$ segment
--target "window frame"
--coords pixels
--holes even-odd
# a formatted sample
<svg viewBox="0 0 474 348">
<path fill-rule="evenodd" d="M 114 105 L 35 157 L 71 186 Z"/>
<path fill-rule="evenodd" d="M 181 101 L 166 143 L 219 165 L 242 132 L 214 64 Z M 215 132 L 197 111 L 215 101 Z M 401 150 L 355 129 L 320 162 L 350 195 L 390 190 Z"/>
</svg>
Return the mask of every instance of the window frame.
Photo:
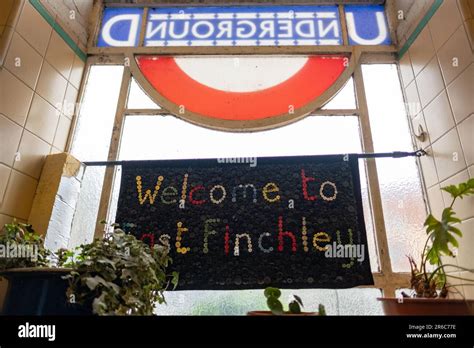
<svg viewBox="0 0 474 348">
<path fill-rule="evenodd" d="M 125 65 L 117 105 L 107 161 L 115 161 L 119 159 L 119 151 L 125 118 L 137 115 L 152 115 L 157 117 L 174 114 L 161 105 L 161 109 L 131 109 L 127 108 L 131 82 L 133 76 L 129 58 L 136 54 L 174 55 L 183 56 L 218 55 L 286 55 L 330 54 L 351 54 L 351 59 L 355 62 L 352 74 L 356 104 L 356 109 L 322 109 L 323 105 L 304 117 L 331 116 L 358 116 L 360 126 L 362 150 L 368 153 L 374 152 L 374 148 L 362 71 L 362 64 L 397 64 L 396 47 L 392 45 L 386 46 L 348 46 L 347 33 L 343 6 L 339 5 L 343 42 L 341 46 L 250 47 L 142 47 L 95 47 L 101 23 L 103 4 L 97 1 L 93 11 L 94 25 L 88 44 L 88 57 L 79 91 L 78 102 L 83 98 L 91 65 Z M 376 163 L 375 159 L 365 159 L 364 162 L 367 179 L 368 194 L 379 266 L 379 270 L 373 273 L 374 285 L 360 287 L 381 289 L 384 297 L 394 297 L 396 290 L 409 284 L 410 272 L 394 272 L 392 268 L 385 225 L 383 208 Z M 98 216 L 108 216 L 116 170 L 116 166 L 107 166 L 100 200 Z M 66 149 L 70 152 L 79 113 L 78 107 L 75 111 L 70 135 Z M 104 233 L 104 227 L 98 217 L 95 231 L 94 238 L 101 238 Z M 265 4 L 288 4 L 288 1 L 276 0 Z M 146 8 L 143 15 L 147 17 L 147 7 L 139 4 L 133 6 Z M 125 6 L 122 4 L 108 4 L 107 6 Z M 139 41 L 142 45 L 144 29 Z M 266 129 L 275 128 L 282 125 L 273 125 Z M 212 1 L 206 1 L 204 5 L 211 5 Z M 394 42 L 394 34 L 391 30 L 392 42 Z M 238 4 L 228 2 L 229 6 Z M 386 15 L 390 23 L 390 14 Z M 170 5 L 181 5 L 178 2 Z M 412 136 L 412 144 L 416 144 Z M 420 166 L 417 158 L 417 166 Z M 147 90 L 142 86 L 148 95 Z"/>
</svg>

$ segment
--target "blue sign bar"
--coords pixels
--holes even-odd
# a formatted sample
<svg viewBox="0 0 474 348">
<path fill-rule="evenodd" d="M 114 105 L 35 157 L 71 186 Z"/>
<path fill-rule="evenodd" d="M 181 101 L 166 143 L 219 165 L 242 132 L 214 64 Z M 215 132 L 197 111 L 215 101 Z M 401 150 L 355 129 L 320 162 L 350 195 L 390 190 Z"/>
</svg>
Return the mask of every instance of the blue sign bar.
<svg viewBox="0 0 474 348">
<path fill-rule="evenodd" d="M 387 23 L 384 10 L 384 6 L 380 5 L 363 6 L 361 5 L 346 5 L 345 8 L 347 28 L 348 30 L 349 45 L 390 45 L 391 41 Z"/>
<path fill-rule="evenodd" d="M 193 8 L 185 10 L 178 8 L 159 8 L 150 10 L 148 20 L 148 28 L 145 41 L 145 46 L 164 46 L 168 45 L 187 46 L 254 46 L 263 45 L 267 46 L 280 45 L 338 45 L 342 43 L 338 6 L 304 7 L 298 7 L 295 12 L 295 7 L 280 6 L 278 7 L 229 7 Z"/>
<path fill-rule="evenodd" d="M 179 7 L 149 8 L 144 41 L 144 46 L 282 46 L 323 45 L 342 45 L 341 21 L 337 6 L 239 6 L 229 7 Z M 386 45 L 391 43 L 383 6 L 370 6 L 345 6 L 349 41 L 350 45 Z M 139 44 L 140 31 L 143 14 L 143 8 L 105 8 L 98 44 L 99 47 L 114 47 L 118 46 L 133 47 Z"/>
<path fill-rule="evenodd" d="M 100 47 L 133 47 L 138 45 L 141 22 L 143 12 L 143 8 L 105 8 L 103 16 L 102 25 L 97 45 Z"/>
</svg>

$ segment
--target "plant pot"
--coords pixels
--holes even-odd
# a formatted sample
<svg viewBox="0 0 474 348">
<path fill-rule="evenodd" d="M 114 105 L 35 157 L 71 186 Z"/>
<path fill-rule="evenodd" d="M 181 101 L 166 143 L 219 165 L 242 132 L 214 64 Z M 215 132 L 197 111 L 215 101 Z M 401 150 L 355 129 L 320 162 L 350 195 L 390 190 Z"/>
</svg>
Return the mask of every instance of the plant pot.
<svg viewBox="0 0 474 348">
<path fill-rule="evenodd" d="M 92 315 L 92 311 L 90 306 L 82 306 L 78 304 L 72 304 L 67 301 L 66 292 L 68 285 L 68 281 L 61 278 L 70 272 L 70 269 L 50 268 L 18 268 L 16 269 L 11 269 L 0 272 L 0 277 L 6 278 L 8 282 L 7 290 L 3 306 L 2 315 Z"/>
<path fill-rule="evenodd" d="M 444 316 L 467 315 L 474 315 L 474 300 L 453 299 L 409 298 L 403 298 L 401 303 L 399 298 L 378 298 L 382 303 L 385 315 L 413 315 Z"/>
<path fill-rule="evenodd" d="M 251 311 L 247 312 L 248 317 L 249 316 L 277 316 L 270 311 Z M 283 316 L 316 316 L 319 314 L 316 312 L 302 312 L 298 314 L 288 313 L 284 313 Z"/>
</svg>

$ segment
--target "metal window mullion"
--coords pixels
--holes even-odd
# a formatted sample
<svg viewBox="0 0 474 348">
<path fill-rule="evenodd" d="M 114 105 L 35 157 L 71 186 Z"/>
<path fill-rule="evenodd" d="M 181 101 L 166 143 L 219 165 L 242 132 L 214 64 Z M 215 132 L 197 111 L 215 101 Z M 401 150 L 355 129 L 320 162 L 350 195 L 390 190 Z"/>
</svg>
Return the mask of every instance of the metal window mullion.
<svg viewBox="0 0 474 348">
<path fill-rule="evenodd" d="M 165 109 L 161 108 L 162 109 L 127 109 L 124 111 L 127 116 L 157 116 L 161 115 L 165 116 L 168 115 L 172 115 L 172 113 Z"/>
<path fill-rule="evenodd" d="M 339 16 L 340 18 L 341 30 L 343 42 L 343 45 L 348 45 L 349 43 L 348 37 L 347 24 L 346 20 L 345 13 L 344 5 L 340 4 L 341 5 L 338 5 Z"/>
<path fill-rule="evenodd" d="M 388 242 L 384 220 L 383 208 L 378 176 L 376 163 L 375 159 L 366 159 L 366 164 L 367 176 L 373 219 L 380 266 L 384 281 L 380 282 L 385 295 L 394 296 L 395 285 L 392 281 L 392 270 L 388 246 Z M 374 152 L 374 148 L 367 103 L 362 73 L 361 64 L 357 64 L 354 73 L 354 82 L 356 93 L 356 98 L 359 110 L 360 124 L 362 135 L 363 152 Z M 360 55 L 360 52 L 355 53 Z"/>
<path fill-rule="evenodd" d="M 117 55 L 146 54 L 180 56 L 217 55 L 300 55 L 323 54 L 350 54 L 355 46 L 365 52 L 370 52 L 380 54 L 393 54 L 397 52 L 396 46 L 392 45 L 357 46 L 343 45 L 325 45 L 305 46 L 301 46 L 152 46 L 130 47 L 99 47 L 97 46 L 88 48 L 88 55 Z"/>
<path fill-rule="evenodd" d="M 359 112 L 358 109 L 317 109 L 309 114 L 308 117 L 315 116 L 353 116 L 358 115 Z M 123 112 L 128 116 L 141 116 L 168 115 L 172 115 L 172 113 L 166 109 L 160 108 L 162 109 L 127 109 Z"/>
<path fill-rule="evenodd" d="M 315 110 L 308 115 L 311 116 L 354 116 L 359 114 L 359 110 L 357 109 L 324 109 L 318 108 L 320 109 Z"/>
<path fill-rule="evenodd" d="M 91 65 L 123 65 L 125 60 L 125 58 L 121 55 L 89 55 L 88 59 L 91 63 Z"/>
<path fill-rule="evenodd" d="M 143 11 L 142 17 L 142 21 L 140 31 L 139 42 L 138 46 L 140 47 L 144 46 L 145 37 L 146 33 L 146 29 L 148 16 L 148 12 L 149 8 L 147 7 L 145 7 Z"/>
<path fill-rule="evenodd" d="M 88 51 L 92 48 L 96 46 L 100 32 L 100 30 L 102 23 L 103 14 L 104 6 L 102 1 L 95 1 L 90 15 L 91 21 L 89 25 L 90 29 L 89 33 L 89 37 L 87 45 Z"/>
<path fill-rule="evenodd" d="M 126 109 L 130 87 L 131 75 L 129 67 L 125 66 L 124 68 L 120 90 L 114 122 L 107 160 L 112 161 L 118 160 L 120 144 L 125 116 L 124 110 Z M 98 213 L 97 216 L 94 238 L 102 238 L 105 230 L 105 227 L 99 222 L 107 217 L 111 200 L 112 188 L 115 175 L 115 166 L 106 167 L 103 183 Z"/>
</svg>

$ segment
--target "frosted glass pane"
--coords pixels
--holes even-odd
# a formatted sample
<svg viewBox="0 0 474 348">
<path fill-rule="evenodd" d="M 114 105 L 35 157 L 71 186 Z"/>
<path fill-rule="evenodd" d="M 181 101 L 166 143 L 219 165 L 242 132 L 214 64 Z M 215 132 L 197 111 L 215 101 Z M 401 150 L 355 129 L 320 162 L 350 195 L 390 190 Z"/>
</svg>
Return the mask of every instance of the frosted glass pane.
<svg viewBox="0 0 474 348">
<path fill-rule="evenodd" d="M 354 288 L 352 289 L 348 289 L 336 290 L 338 302 L 338 315 L 384 315 L 380 301 L 376 301 L 378 297 L 381 297 L 382 293 L 380 289 L 367 288 L 363 289 Z"/>
<path fill-rule="evenodd" d="M 127 108 L 132 109 L 160 109 L 160 107 L 154 102 L 152 100 L 144 91 L 138 84 L 135 79 L 132 78 L 130 88 L 128 101 Z"/>
<path fill-rule="evenodd" d="M 410 270 L 406 255 L 418 256 L 423 248 L 426 234 L 422 226 L 426 216 L 426 207 L 424 203 L 419 171 L 414 157 L 396 159 L 377 159 L 377 164 L 389 249 L 393 270 L 397 272 L 406 272 Z M 363 65 L 363 72 L 375 151 L 380 152 L 403 151 L 413 151 L 413 145 L 411 140 L 409 127 L 396 66 L 384 64 L 382 65 Z"/>
<path fill-rule="evenodd" d="M 159 315 L 246 315 L 247 311 L 260 310 L 268 310 L 262 290 L 241 290 L 239 291 L 186 291 L 166 292 L 165 297 L 168 305 L 158 305 L 154 311 Z M 300 296 L 303 302 L 305 311 L 317 311 L 320 303 L 324 305 L 328 315 L 382 315 L 383 313 L 380 303 L 375 299 L 381 296 L 380 289 L 346 289 L 342 290 L 320 289 L 306 289 L 302 290 L 282 290 L 281 299 L 286 308 L 289 301 L 293 294 Z"/>
<path fill-rule="evenodd" d="M 123 71 L 123 66 L 96 65 L 91 67 L 86 85 L 84 96 L 81 103 L 76 127 L 72 144 L 71 154 L 82 161 L 107 160 L 110 141 L 120 88 Z"/>
<path fill-rule="evenodd" d="M 361 191 L 363 210 L 366 229 L 367 239 L 369 254 L 370 263 L 372 272 L 380 272 L 380 266 L 378 260 L 378 256 L 377 247 L 374 228 L 373 225 L 373 217 L 369 199 L 369 196 L 365 166 L 363 162 L 365 160 L 359 159 L 359 172 L 361 184 Z"/>
<path fill-rule="evenodd" d="M 397 272 L 406 272 L 410 270 L 407 255 L 419 256 L 426 239 L 426 233 L 423 226 L 424 221 L 426 217 L 426 207 L 424 203 L 418 169 L 414 158 L 402 158 L 400 159 L 377 159 L 377 163 L 383 207 L 391 260 L 393 270 Z"/>
<path fill-rule="evenodd" d="M 331 154 L 357 152 L 361 150 L 358 119 L 354 116 L 344 117 L 328 117 L 320 116 L 308 117 L 298 122 L 279 128 L 265 131 L 249 133 L 233 133 L 218 131 L 196 126 L 178 119 L 172 116 L 159 116 L 155 117 L 147 116 L 133 116 L 126 119 L 121 145 L 120 159 L 125 160 L 168 159 L 202 158 L 258 156 L 277 156 Z"/>
<path fill-rule="evenodd" d="M 356 103 L 355 98 L 353 81 L 352 76 L 345 85 L 322 109 L 356 109 Z"/>
<path fill-rule="evenodd" d="M 71 152 L 75 157 L 82 161 L 98 161 L 107 159 L 117 105 L 123 70 L 123 66 L 111 66 L 99 65 L 91 67 L 86 86 L 83 100 L 80 107 L 77 125 L 74 135 Z M 92 241 L 96 224 L 105 171 L 105 167 L 86 167 L 78 202 L 73 222 L 69 247 Z"/>
<path fill-rule="evenodd" d="M 413 145 L 410 134 L 409 126 L 396 65 L 390 64 L 372 64 L 362 66 L 364 80 L 374 146 L 376 152 L 405 151 L 413 151 Z"/>
</svg>

